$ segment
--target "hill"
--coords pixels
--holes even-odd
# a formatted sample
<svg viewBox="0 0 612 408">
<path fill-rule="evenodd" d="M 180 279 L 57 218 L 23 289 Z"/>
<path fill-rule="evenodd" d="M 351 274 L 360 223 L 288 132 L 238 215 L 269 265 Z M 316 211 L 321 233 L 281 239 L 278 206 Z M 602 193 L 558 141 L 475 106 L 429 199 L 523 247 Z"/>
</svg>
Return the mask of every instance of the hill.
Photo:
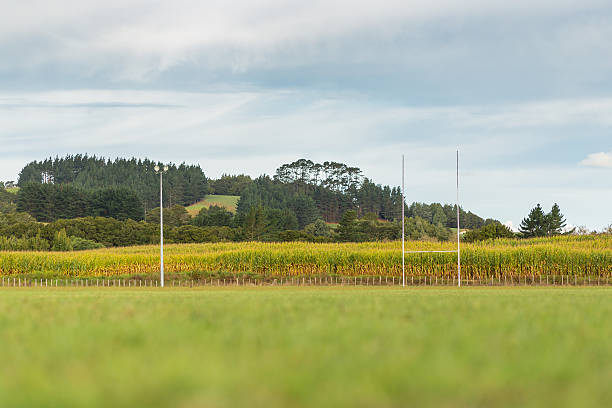
<svg viewBox="0 0 612 408">
<path fill-rule="evenodd" d="M 316 163 L 306 159 L 300 159 L 294 162 L 280 165 L 273 176 L 262 175 L 252 180 L 250 176 L 225 174 L 216 180 L 208 180 L 199 165 L 171 164 L 164 176 L 163 195 L 163 208 L 181 207 L 185 219 L 175 227 L 190 224 L 200 227 L 231 227 L 238 235 L 244 234 L 247 239 L 278 240 L 299 239 L 293 232 L 309 230 L 306 240 L 316 236 L 329 238 L 329 228 L 323 224 L 340 224 L 345 217 L 343 231 L 351 236 L 353 240 L 396 238 L 402 206 L 401 192 L 399 187 L 381 185 L 364 176 L 358 167 L 336 162 Z M 112 160 L 84 154 L 31 162 L 22 169 L 18 183 L 20 187 L 16 195 L 5 192 L 7 201 L 16 201 L 18 212 L 27 212 L 41 222 L 84 217 L 111 217 L 119 220 L 130 219 L 141 221 L 145 214 L 159 208 L 159 176 L 154 169 L 159 163 L 147 159 L 119 158 Z M 456 227 L 456 207 L 451 204 L 412 203 L 406 210 L 406 218 L 412 220 L 409 228 L 420 237 L 426 236 L 444 240 L 451 236 L 450 228 Z M 460 208 L 462 228 L 477 229 L 492 221 Z M 190 220 L 203 209 L 215 205 L 223 208 L 230 213 Z M 348 232 L 347 227 L 354 227 L 363 237 L 359 238 Z M 324 221 L 319 232 L 314 225 L 318 221 Z"/>
</svg>

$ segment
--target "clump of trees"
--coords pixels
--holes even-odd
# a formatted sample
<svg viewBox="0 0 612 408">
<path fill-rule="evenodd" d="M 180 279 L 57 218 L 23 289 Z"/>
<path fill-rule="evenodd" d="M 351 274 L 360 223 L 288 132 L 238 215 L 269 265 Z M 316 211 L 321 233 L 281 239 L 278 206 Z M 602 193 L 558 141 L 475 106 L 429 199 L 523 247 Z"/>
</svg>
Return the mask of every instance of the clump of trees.
<svg viewBox="0 0 612 408">
<path fill-rule="evenodd" d="M 540 204 L 537 204 L 522 221 L 519 227 L 519 234 L 516 234 L 507 227 L 498 222 L 488 222 L 483 227 L 466 232 L 463 236 L 463 240 L 467 242 L 472 242 L 500 238 L 514 238 L 518 237 L 525 238 L 529 238 L 551 236 L 562 234 L 570 234 L 575 232 L 575 228 L 569 231 L 564 231 L 567 224 L 558 204 L 554 203 L 549 213 L 545 213 Z"/>
<path fill-rule="evenodd" d="M 234 217 L 232 213 L 223 207 L 213 205 L 208 208 L 202 208 L 196 216 L 192 221 L 192 224 L 198 226 L 225 226 L 229 227 L 233 225 L 233 219 Z"/>
<path fill-rule="evenodd" d="M 415 202 L 410 205 L 405 213 L 406 217 L 419 217 L 434 225 L 441 225 L 450 228 L 456 228 L 457 224 L 456 205 L 443 205 L 439 203 L 434 203 L 430 204 Z M 467 212 L 460 207 L 460 224 L 461 228 L 472 229 L 480 228 L 488 224 L 493 223 L 498 221 L 491 219 L 484 219 L 469 211 Z"/>
<path fill-rule="evenodd" d="M 558 205 L 555 203 L 550 212 L 545 213 L 539 203 L 530 211 L 527 217 L 523 219 L 519 227 L 522 236 L 527 238 L 549 236 L 562 234 L 564 229 L 566 226 L 566 221 Z"/>
<path fill-rule="evenodd" d="M 360 169 L 336 162 L 315 163 L 309 160 L 301 159 L 292 163 L 284 164 L 278 168 L 273 178 L 263 176 L 256 179 L 244 189 L 238 204 L 238 215 L 243 216 L 253 207 L 261 206 L 265 208 L 287 209 L 296 215 L 300 229 L 320 218 L 327 222 L 338 223 L 347 211 L 355 211 L 358 218 L 374 212 L 377 219 L 389 221 L 400 220 L 402 204 L 401 192 L 398 187 L 381 186 L 364 177 Z M 414 203 L 406 209 L 406 217 L 419 217 L 436 226 L 451 228 L 456 225 L 456 207 L 451 205 Z M 478 228 L 495 220 L 485 220 L 472 213 L 460 209 L 462 225 L 468 228 Z"/>
<path fill-rule="evenodd" d="M 159 177 L 154 170 L 155 165 L 164 165 L 147 159 L 142 160 L 134 158 L 128 159 L 119 158 L 112 160 L 100 157 L 76 154 L 63 157 L 50 158 L 40 161 L 34 161 L 26 165 L 20 172 L 18 186 L 23 187 L 30 183 L 37 183 L 61 185 L 70 185 L 86 190 L 98 190 L 112 188 L 128 189 L 134 192 L 142 202 L 143 207 L 152 208 L 159 205 Z M 184 163 L 177 165 L 170 163 L 168 167 L 168 171 L 164 176 L 164 206 L 171 206 L 175 204 L 190 205 L 204 198 L 208 191 L 208 181 L 199 165 L 188 165 Z"/>
<path fill-rule="evenodd" d="M 490 239 L 505 238 L 513 238 L 517 236 L 506 226 L 498 222 L 494 222 L 486 225 L 481 228 L 473 230 L 467 231 L 463 236 L 463 240 L 466 242 L 470 242 L 481 241 Z"/>
<path fill-rule="evenodd" d="M 209 187 L 209 193 L 219 195 L 227 195 L 240 196 L 248 185 L 253 182 L 252 181 L 251 177 L 246 175 L 232 175 L 224 174 L 218 179 L 214 180 L 210 180 Z"/>
<path fill-rule="evenodd" d="M 0 244 L 0 249 L 27 250 L 65 250 L 92 249 L 96 247 L 113 247 L 154 244 L 159 244 L 159 224 L 130 220 L 122 221 L 104 217 L 86 217 L 66 220 L 59 220 L 48 223 L 31 222 L 6 225 L 0 225 L 0 237 L 5 237 L 4 246 Z M 199 227 L 192 225 L 183 225 L 178 227 L 164 226 L 164 238 L 166 243 L 195 243 L 245 240 L 241 230 L 228 227 Z"/>
<path fill-rule="evenodd" d="M 224 175 L 217 180 L 207 181 L 199 166 L 173 165 L 164 177 L 164 233 L 168 242 L 204 242 L 252 240 L 273 241 L 304 240 L 318 242 L 391 240 L 401 238 L 402 197 L 399 187 L 381 186 L 364 177 L 359 168 L 336 162 L 315 163 L 309 160 L 301 159 L 279 167 L 273 177 L 262 176 L 253 180 L 247 175 Z M 21 188 L 17 195 L 0 191 L 0 206 L 6 207 L 0 217 L 0 236 L 23 241 L 11 245 L 32 248 L 42 246 L 58 250 L 83 248 L 91 245 L 80 239 L 106 246 L 119 246 L 157 243 L 159 231 L 159 179 L 153 170 L 155 163 L 148 160 L 124 159 L 111 160 L 81 155 L 29 163 L 21 172 L 19 182 Z M 415 203 L 406 208 L 406 239 L 444 241 L 452 237 L 451 228 L 456 227 L 456 207 L 451 205 Z M 217 205 L 202 209 L 194 218 L 183 207 L 203 198 L 208 190 L 217 194 L 240 195 L 235 214 Z M 476 229 L 494 223 L 460 208 L 462 227 Z"/>
<path fill-rule="evenodd" d="M 104 245 L 89 239 L 73 236 L 68 236 L 65 229 L 61 229 L 55 233 L 53 239 L 49 240 L 42 237 L 40 231 L 34 237 L 25 237 L 19 238 L 15 236 L 0 236 L 0 250 L 19 251 L 62 251 L 83 250 L 103 248 Z"/>
<path fill-rule="evenodd" d="M 371 214 L 360 219 L 357 216 L 357 211 L 350 210 L 345 212 L 337 228 L 337 240 L 343 242 L 360 242 L 378 240 L 392 240 L 397 239 L 401 231 L 401 227 L 400 223 L 394 222 L 384 222 L 378 221 L 375 214 Z"/>
<path fill-rule="evenodd" d="M 300 159 L 292 163 L 282 165 L 277 169 L 273 179 L 267 182 L 275 182 L 286 187 L 287 191 L 305 195 L 313 200 L 319 217 L 328 222 L 339 222 L 344 213 L 349 210 L 354 210 L 360 217 L 371 212 L 375 213 L 378 218 L 388 220 L 398 219 L 401 212 L 401 190 L 397 187 L 392 188 L 375 184 L 369 179 L 363 176 L 362 172 L 359 168 L 336 162 L 315 163 L 305 159 Z"/>
<path fill-rule="evenodd" d="M 22 187 L 17 196 L 16 208 L 18 212 L 27 212 L 39 222 L 49 222 L 57 220 L 91 216 L 109 217 L 121 220 L 128 219 L 141 220 L 144 215 L 144 210 L 137 194 L 131 190 L 120 187 L 114 187 L 96 190 L 89 190 L 71 185 L 53 184 L 45 184 L 30 182 Z"/>
<path fill-rule="evenodd" d="M 163 212 L 163 216 L 164 226 L 177 227 L 189 224 L 192 220 L 192 218 L 189 214 L 185 207 L 179 205 L 175 205 L 169 208 L 164 208 Z M 146 221 L 151 223 L 158 224 L 160 223 L 160 208 L 158 207 L 148 211 L 146 217 Z"/>
</svg>

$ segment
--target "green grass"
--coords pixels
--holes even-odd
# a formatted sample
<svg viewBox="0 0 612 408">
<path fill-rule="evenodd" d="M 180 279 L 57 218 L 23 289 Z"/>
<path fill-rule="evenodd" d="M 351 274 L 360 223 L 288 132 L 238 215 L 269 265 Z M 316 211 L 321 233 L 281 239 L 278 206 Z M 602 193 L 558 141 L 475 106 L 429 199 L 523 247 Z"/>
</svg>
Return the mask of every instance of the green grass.
<svg viewBox="0 0 612 408">
<path fill-rule="evenodd" d="M 215 205 L 226 208 L 229 212 L 235 212 L 238 201 L 240 197 L 239 196 L 219 195 L 207 195 L 203 200 L 190 206 L 186 207 L 188 212 L 193 216 L 197 215 L 199 211 L 203 208 L 208 208 L 213 205 Z"/>
<path fill-rule="evenodd" d="M 436 289 L 296 288 L 145 289 L 4 289 L 0 290 L 0 407 L 55 407 L 59 406 L 116 407 L 288 407 L 477 407 L 588 407 L 607 406 L 612 399 L 612 288 L 543 289 L 493 288 Z"/>
<path fill-rule="evenodd" d="M 19 192 L 19 187 L 9 187 L 11 188 L 7 188 L 6 191 L 14 194 L 17 194 L 18 190 Z"/>
</svg>

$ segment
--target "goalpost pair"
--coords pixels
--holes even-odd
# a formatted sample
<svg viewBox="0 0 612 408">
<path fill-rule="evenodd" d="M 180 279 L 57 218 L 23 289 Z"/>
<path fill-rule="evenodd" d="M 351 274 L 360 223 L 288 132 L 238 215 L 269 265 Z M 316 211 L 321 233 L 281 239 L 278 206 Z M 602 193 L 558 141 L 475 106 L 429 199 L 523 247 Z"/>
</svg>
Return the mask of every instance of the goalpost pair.
<svg viewBox="0 0 612 408">
<path fill-rule="evenodd" d="M 457 229 L 457 250 L 445 250 L 423 251 L 406 251 L 405 246 L 405 174 L 404 155 L 402 155 L 402 188 L 401 192 L 402 202 L 402 286 L 406 286 L 405 261 L 405 253 L 457 253 L 457 269 L 458 287 L 461 287 L 461 269 L 460 246 L 460 221 L 459 198 L 459 149 L 457 149 L 456 154 L 456 207 Z"/>
</svg>

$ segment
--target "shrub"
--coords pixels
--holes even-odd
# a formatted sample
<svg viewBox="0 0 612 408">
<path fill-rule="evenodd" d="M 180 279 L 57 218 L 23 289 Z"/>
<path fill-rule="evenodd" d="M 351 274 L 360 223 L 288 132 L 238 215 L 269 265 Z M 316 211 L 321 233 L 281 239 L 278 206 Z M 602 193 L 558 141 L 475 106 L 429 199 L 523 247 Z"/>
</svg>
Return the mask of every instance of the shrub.
<svg viewBox="0 0 612 408">
<path fill-rule="evenodd" d="M 91 240 L 73 236 L 71 236 L 70 239 L 73 249 L 74 250 L 84 250 L 104 248 L 104 245 Z"/>
</svg>

